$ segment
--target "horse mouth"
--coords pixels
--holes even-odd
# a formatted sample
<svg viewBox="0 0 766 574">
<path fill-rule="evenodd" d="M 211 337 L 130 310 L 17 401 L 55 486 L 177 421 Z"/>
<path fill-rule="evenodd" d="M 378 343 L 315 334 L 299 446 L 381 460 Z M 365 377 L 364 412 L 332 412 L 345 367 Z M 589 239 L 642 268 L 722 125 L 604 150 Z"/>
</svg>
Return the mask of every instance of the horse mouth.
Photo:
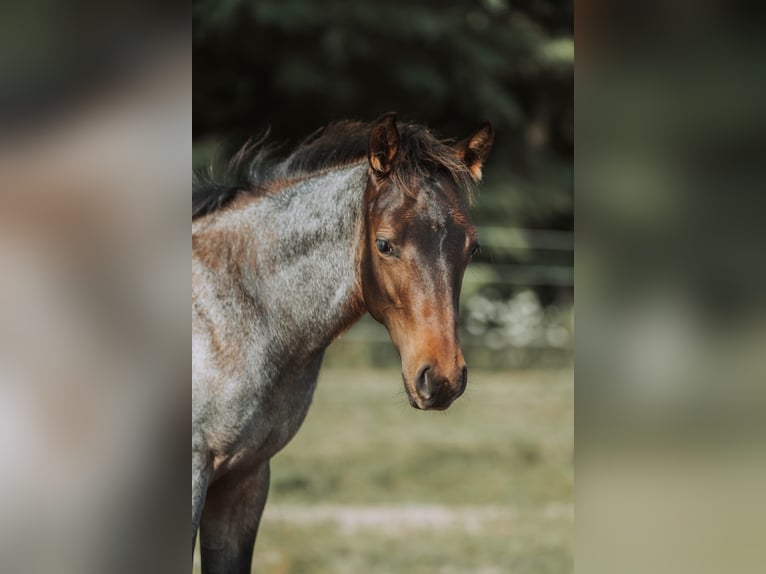
<svg viewBox="0 0 766 574">
<path fill-rule="evenodd" d="M 416 392 L 412 391 L 405 382 L 405 387 L 409 404 L 414 408 L 418 410 L 429 411 L 446 411 L 451 405 L 462 393 L 455 395 L 450 395 L 444 392 L 435 395 L 427 399 L 418 396 Z"/>
</svg>

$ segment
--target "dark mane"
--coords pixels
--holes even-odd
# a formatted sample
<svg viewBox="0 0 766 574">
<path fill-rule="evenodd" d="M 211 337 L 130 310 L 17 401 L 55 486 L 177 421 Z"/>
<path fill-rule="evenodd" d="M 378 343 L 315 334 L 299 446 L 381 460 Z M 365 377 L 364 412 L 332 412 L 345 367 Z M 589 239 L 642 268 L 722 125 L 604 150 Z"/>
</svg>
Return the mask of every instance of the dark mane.
<svg viewBox="0 0 766 574">
<path fill-rule="evenodd" d="M 266 136 L 253 143 L 248 142 L 225 166 L 219 177 L 213 168 L 195 174 L 192 198 L 192 220 L 214 212 L 229 204 L 241 194 L 263 195 L 271 190 L 331 169 L 336 169 L 366 161 L 369 135 L 373 124 L 351 121 L 341 121 L 321 128 L 302 141 L 293 151 L 281 158 L 277 156 L 276 148 L 265 143 Z M 401 122 L 396 125 L 400 134 L 399 151 L 390 178 L 393 184 L 406 192 L 412 191 L 413 182 L 431 175 L 438 171 L 444 171 L 471 197 L 473 182 L 469 169 L 458 157 L 449 140 L 439 140 L 425 126 Z"/>
</svg>

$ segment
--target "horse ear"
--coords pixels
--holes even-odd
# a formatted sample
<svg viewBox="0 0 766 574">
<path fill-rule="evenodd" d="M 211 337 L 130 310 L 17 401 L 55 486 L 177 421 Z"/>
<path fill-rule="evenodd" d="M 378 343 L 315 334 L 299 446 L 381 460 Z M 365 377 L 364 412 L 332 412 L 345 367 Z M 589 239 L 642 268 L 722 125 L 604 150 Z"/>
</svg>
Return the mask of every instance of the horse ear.
<svg viewBox="0 0 766 574">
<path fill-rule="evenodd" d="M 494 138 L 493 128 L 489 122 L 484 122 L 480 128 L 472 135 L 456 144 L 455 148 L 462 162 L 468 167 L 473 179 L 477 182 L 481 180 L 482 176 L 482 167 L 490 152 Z"/>
<path fill-rule="evenodd" d="M 368 158 L 370 165 L 375 173 L 382 176 L 388 174 L 391 170 L 393 162 L 397 154 L 399 146 L 399 134 L 396 124 L 396 114 L 391 112 L 384 115 L 377 120 L 373 126 L 370 134 L 368 150 Z"/>
</svg>

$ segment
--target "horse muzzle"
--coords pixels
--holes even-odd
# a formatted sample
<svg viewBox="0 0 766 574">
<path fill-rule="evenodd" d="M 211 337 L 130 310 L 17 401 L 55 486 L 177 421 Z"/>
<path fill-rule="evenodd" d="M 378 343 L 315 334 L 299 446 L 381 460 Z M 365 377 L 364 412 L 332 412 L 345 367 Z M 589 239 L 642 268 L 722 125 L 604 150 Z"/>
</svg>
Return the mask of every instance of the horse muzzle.
<svg viewBox="0 0 766 574">
<path fill-rule="evenodd" d="M 412 385 L 405 384 L 411 406 L 421 410 L 445 410 L 458 398 L 463 394 L 467 385 L 467 369 L 464 365 L 457 375 L 449 378 L 440 375 L 436 369 L 429 365 L 424 365 L 419 370 Z"/>
</svg>

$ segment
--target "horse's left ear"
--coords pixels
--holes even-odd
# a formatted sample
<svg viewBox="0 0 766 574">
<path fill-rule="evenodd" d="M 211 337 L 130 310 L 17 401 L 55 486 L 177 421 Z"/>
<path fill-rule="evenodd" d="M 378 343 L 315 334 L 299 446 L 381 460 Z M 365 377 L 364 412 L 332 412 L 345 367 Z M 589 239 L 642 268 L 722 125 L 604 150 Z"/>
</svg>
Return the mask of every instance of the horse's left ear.
<svg viewBox="0 0 766 574">
<path fill-rule="evenodd" d="M 480 181 L 482 177 L 482 167 L 490 152 L 494 138 L 494 133 L 490 122 L 484 122 L 480 128 L 472 135 L 456 144 L 455 148 L 460 158 L 468 168 L 473 178 L 476 182 Z"/>
<path fill-rule="evenodd" d="M 391 112 L 384 115 L 377 120 L 373 126 L 370 134 L 368 152 L 368 158 L 370 165 L 375 173 L 380 176 L 384 176 L 390 172 L 399 147 L 399 133 L 396 124 L 396 114 Z"/>
</svg>

